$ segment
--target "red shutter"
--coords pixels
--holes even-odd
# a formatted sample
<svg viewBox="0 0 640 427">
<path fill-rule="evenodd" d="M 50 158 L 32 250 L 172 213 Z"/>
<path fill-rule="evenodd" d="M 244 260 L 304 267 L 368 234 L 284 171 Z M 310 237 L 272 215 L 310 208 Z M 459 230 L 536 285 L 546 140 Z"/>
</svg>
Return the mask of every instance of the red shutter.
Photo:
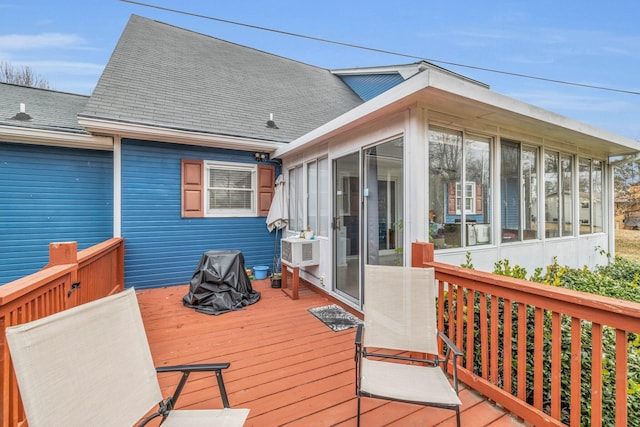
<svg viewBox="0 0 640 427">
<path fill-rule="evenodd" d="M 447 213 L 450 215 L 456 215 L 456 182 L 449 182 L 447 185 Z"/>
<path fill-rule="evenodd" d="M 268 214 L 275 189 L 275 167 L 268 165 L 258 165 L 257 172 L 258 170 L 258 216 L 267 216 Z"/>
<path fill-rule="evenodd" d="M 483 210 L 482 188 L 482 183 L 477 183 L 475 184 L 476 188 L 476 198 L 475 202 L 476 206 L 476 214 L 481 214 Z"/>
<path fill-rule="evenodd" d="M 204 163 L 202 160 L 194 160 L 182 159 L 181 164 L 181 195 L 182 217 L 204 217 Z"/>
</svg>

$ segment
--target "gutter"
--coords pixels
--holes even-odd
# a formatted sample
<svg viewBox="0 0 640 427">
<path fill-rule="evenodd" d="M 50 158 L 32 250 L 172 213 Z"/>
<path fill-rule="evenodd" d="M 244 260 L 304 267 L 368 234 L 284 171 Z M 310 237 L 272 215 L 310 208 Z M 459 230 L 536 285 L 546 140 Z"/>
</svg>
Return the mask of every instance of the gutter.
<svg viewBox="0 0 640 427">
<path fill-rule="evenodd" d="M 78 115 L 78 121 L 87 131 L 97 134 L 117 135 L 122 138 L 127 138 L 193 145 L 216 148 L 253 151 L 263 151 L 271 153 L 288 144 L 284 142 L 271 141 L 254 138 L 250 138 L 183 129 L 160 127 L 156 125 L 151 125 Z"/>
<path fill-rule="evenodd" d="M 14 139 L 11 142 L 63 147 L 73 148 L 113 151 L 113 138 L 109 136 L 100 136 L 77 132 L 65 132 L 57 130 L 51 130 L 35 128 L 30 128 L 0 125 L 0 132 L 4 140 Z"/>
</svg>

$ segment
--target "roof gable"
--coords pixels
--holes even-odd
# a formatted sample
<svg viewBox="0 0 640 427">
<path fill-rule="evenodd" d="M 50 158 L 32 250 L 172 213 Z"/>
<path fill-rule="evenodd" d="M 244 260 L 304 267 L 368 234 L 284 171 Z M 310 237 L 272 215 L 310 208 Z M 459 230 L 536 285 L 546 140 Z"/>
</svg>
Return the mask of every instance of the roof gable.
<svg viewBox="0 0 640 427">
<path fill-rule="evenodd" d="M 125 29 L 114 52 L 81 116 L 86 117 L 190 131 L 282 142 L 288 142 L 314 129 L 362 103 L 361 99 L 339 78 L 327 70 L 298 62 L 141 17 L 133 15 Z M 268 127 L 266 122 L 272 117 L 277 127 Z"/>
<path fill-rule="evenodd" d="M 373 98 L 403 82 L 404 78 L 398 73 L 386 73 L 384 74 L 347 75 L 340 76 L 345 83 L 351 87 L 365 102 Z"/>
</svg>

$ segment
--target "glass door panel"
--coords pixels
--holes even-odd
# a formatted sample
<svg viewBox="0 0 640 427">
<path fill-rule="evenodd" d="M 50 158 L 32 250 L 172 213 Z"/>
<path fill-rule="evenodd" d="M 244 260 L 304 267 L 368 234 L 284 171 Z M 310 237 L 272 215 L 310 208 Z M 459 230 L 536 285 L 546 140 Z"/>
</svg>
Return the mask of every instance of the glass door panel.
<svg viewBox="0 0 640 427">
<path fill-rule="evenodd" d="M 403 266 L 403 187 L 403 142 L 402 137 L 364 150 L 364 191 L 363 189 L 366 223 L 366 264 Z"/>
<path fill-rule="evenodd" d="M 360 178 L 359 153 L 356 152 L 334 160 L 333 165 L 334 198 L 333 203 L 334 208 L 332 225 L 334 241 L 335 267 L 334 277 L 336 290 L 359 304 L 360 300 L 360 207 L 361 200 L 360 189 Z"/>
</svg>

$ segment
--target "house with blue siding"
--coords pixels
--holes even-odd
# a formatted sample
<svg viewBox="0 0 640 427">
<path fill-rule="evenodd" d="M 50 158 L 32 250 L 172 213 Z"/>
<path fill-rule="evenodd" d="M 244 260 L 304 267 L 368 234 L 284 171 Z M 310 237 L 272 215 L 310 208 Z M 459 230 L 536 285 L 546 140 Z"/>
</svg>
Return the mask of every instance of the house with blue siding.
<svg viewBox="0 0 640 427">
<path fill-rule="evenodd" d="M 113 237 L 113 155 L 111 137 L 91 135 L 77 123 L 77 113 L 83 109 L 89 97 L 72 94 L 0 83 L 0 285 L 38 271 L 48 263 L 48 244 L 55 241 L 76 241 L 80 250 Z"/>
<path fill-rule="evenodd" d="M 92 95 L 78 116 L 78 124 L 91 133 L 113 136 L 114 142 L 114 235 L 124 237 L 126 242 L 125 277 L 127 286 L 146 287 L 173 285 L 188 282 L 204 250 L 235 249 L 242 251 L 247 267 L 261 265 L 272 266 L 278 250 L 275 234 L 268 231 L 265 222 L 274 188 L 275 177 L 281 172 L 280 162 L 268 157 L 278 148 L 362 103 L 361 99 L 335 75 L 326 70 L 134 15 L 127 25 Z"/>
<path fill-rule="evenodd" d="M 639 143 L 496 93 L 489 86 L 426 62 L 352 69 L 327 70 L 135 15 L 131 18 L 90 98 L 0 84 L 0 163 L 1 226 L 10 232 L 2 235 L 2 283 L 40 268 L 46 261 L 46 253 L 30 257 L 53 240 L 76 240 L 81 248 L 113 236 L 125 238 L 125 286 L 150 287 L 187 284 L 204 250 L 237 249 L 243 252 L 247 267 L 262 265 L 278 268 L 279 238 L 265 226 L 277 176 L 283 175 L 289 214 L 284 238 L 313 234 L 316 262 L 299 268 L 306 282 L 359 310 L 362 306 L 362 276 L 364 264 L 408 265 L 412 241 L 433 241 L 436 260 L 459 265 L 469 252 L 477 269 L 491 270 L 495 261 L 506 258 L 529 269 L 548 264 L 554 256 L 562 264 L 581 266 L 608 262 L 599 249 L 613 252 L 613 158 L 640 151 Z M 59 111 L 36 115 L 36 104 L 58 96 Z M 23 102 L 32 121 L 14 118 Z M 4 93 L 16 92 L 6 104 Z M 38 122 L 47 117 L 55 122 Z"/>
</svg>

